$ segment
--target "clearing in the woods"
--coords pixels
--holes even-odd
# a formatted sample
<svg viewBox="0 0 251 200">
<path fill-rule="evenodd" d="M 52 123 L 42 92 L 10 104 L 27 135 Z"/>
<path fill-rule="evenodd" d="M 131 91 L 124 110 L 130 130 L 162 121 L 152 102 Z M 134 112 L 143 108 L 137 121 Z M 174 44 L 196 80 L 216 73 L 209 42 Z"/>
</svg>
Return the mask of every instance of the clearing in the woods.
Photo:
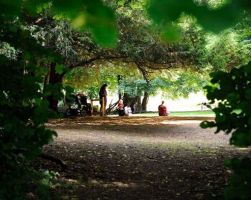
<svg viewBox="0 0 251 200">
<path fill-rule="evenodd" d="M 57 120 L 48 123 L 48 127 L 57 130 L 58 136 L 53 143 L 45 147 L 45 152 L 64 161 L 68 165 L 64 171 L 56 163 L 40 161 L 40 166 L 47 167 L 52 170 L 59 172 L 58 181 L 55 185 L 55 189 L 56 193 L 60 193 L 62 199 L 113 200 L 173 200 L 177 199 L 186 200 L 192 200 L 201 199 L 205 200 L 216 199 L 223 199 L 223 190 L 230 173 L 229 169 L 223 168 L 224 160 L 228 159 L 240 154 L 248 153 L 249 149 L 238 149 L 229 145 L 229 136 L 222 134 L 224 133 L 214 134 L 214 129 L 203 129 L 199 127 L 200 122 L 208 118 L 188 117 L 95 117 L 90 118 L 81 118 Z"/>
</svg>

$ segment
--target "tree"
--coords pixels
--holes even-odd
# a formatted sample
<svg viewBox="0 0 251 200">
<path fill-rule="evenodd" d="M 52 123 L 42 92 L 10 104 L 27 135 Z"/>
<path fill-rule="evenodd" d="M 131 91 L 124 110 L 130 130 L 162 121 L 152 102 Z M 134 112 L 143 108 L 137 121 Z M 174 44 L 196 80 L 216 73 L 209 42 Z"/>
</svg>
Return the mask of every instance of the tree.
<svg viewBox="0 0 251 200">
<path fill-rule="evenodd" d="M 116 63 L 109 63 L 103 62 L 98 65 L 91 68 L 76 68 L 67 73 L 64 80 L 64 84 L 71 86 L 86 93 L 91 98 L 96 97 L 97 99 L 99 87 L 105 82 L 109 84 L 109 90 L 111 93 L 115 93 L 119 92 L 124 98 L 125 103 L 132 104 L 136 104 L 136 111 L 141 112 L 147 111 L 147 98 L 161 92 L 163 96 L 173 99 L 182 97 L 186 97 L 192 92 L 197 92 L 209 82 L 208 71 L 201 72 L 200 70 L 196 71 L 192 69 L 175 69 L 156 71 L 152 71 L 148 76 L 146 81 L 143 76 L 136 66 L 118 62 Z M 120 77 L 120 81 L 117 80 L 118 76 Z"/>
<path fill-rule="evenodd" d="M 137 66 L 146 78 L 148 71 L 151 70 L 180 67 L 186 66 L 197 67 L 201 57 L 196 50 L 200 47 L 203 51 L 205 43 L 203 39 L 203 33 L 196 29 L 190 27 L 194 25 L 190 25 L 184 32 L 184 40 L 178 44 L 165 44 L 156 34 L 152 36 L 152 32 L 150 28 L 145 25 L 141 22 L 135 21 L 127 17 L 119 15 L 119 28 L 120 32 L 119 37 L 119 42 L 117 48 L 113 49 L 102 48 L 100 45 L 96 44 L 88 30 L 82 33 L 79 33 L 73 30 L 67 22 L 62 20 L 57 21 L 52 18 L 50 9 L 43 12 L 43 13 L 35 17 L 25 16 L 26 24 L 26 28 L 31 31 L 32 36 L 43 46 L 51 49 L 60 55 L 63 59 L 48 63 L 48 73 L 45 77 L 44 86 L 45 90 L 48 84 L 52 85 L 53 84 L 58 88 L 62 83 L 63 78 L 67 72 L 76 67 L 90 67 L 106 61 L 115 63 L 119 62 Z M 57 110 L 57 98 L 52 96 L 48 97 L 52 109 Z"/>
<path fill-rule="evenodd" d="M 145 79 L 148 80 L 148 74 L 151 74 L 155 70 L 179 68 L 192 68 L 196 70 L 204 70 L 204 66 L 202 63 L 206 63 L 205 46 L 206 44 L 203 31 L 198 27 L 192 19 L 187 20 L 184 27 L 181 23 L 182 31 L 182 40 L 178 43 L 166 43 L 159 34 L 153 32 L 150 21 L 146 17 L 141 9 L 143 5 L 139 6 L 135 1 L 128 1 L 124 2 L 119 0 L 120 4 L 113 3 L 112 5 L 117 13 L 118 17 L 119 33 L 119 42 L 117 48 L 113 49 L 100 49 L 94 53 L 91 57 L 85 56 L 78 56 L 84 58 L 84 60 L 80 60 L 77 64 L 73 64 L 71 68 L 80 67 L 87 67 L 86 73 L 88 74 L 90 67 L 101 64 L 106 65 L 106 61 L 120 65 L 119 63 L 123 64 L 127 63 L 127 66 L 134 65 L 141 71 Z M 146 104 L 149 93 L 145 93 L 144 104 L 144 111 L 146 108 Z M 133 18 L 130 17 L 135 10 L 137 14 L 133 14 Z M 127 6 L 120 6 L 124 4 L 125 2 Z M 132 8 L 136 4 L 136 9 Z M 96 90 L 99 86 L 95 86 Z M 85 45 L 81 47 L 84 49 Z M 94 87 L 90 89 L 93 91 Z"/>
</svg>

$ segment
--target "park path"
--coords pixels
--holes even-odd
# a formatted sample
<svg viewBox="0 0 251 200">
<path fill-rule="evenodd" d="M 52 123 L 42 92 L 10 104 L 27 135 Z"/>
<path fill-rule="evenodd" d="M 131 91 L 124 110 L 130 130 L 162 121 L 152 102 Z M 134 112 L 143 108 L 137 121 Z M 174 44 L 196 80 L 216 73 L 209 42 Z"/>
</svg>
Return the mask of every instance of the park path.
<svg viewBox="0 0 251 200">
<path fill-rule="evenodd" d="M 101 118 L 98 117 L 94 118 L 84 118 L 68 119 L 53 121 L 47 125 L 58 132 L 58 136 L 54 142 L 46 147 L 45 151 L 63 160 L 67 163 L 68 167 L 66 171 L 62 171 L 59 180 L 64 183 L 64 187 L 59 187 L 57 192 L 62 193 L 65 199 L 86 199 L 90 200 L 103 199 L 115 200 L 120 199 L 131 200 L 153 200 L 164 199 L 169 200 L 178 199 L 182 200 L 199 199 L 222 199 L 223 188 L 229 175 L 229 171 L 223 167 L 224 160 L 246 152 L 229 146 L 229 136 L 220 133 L 215 135 L 213 129 L 202 129 L 198 126 L 202 119 L 198 118 L 144 117 L 118 118 L 113 117 Z M 59 167 L 46 164 L 53 169 Z"/>
<path fill-rule="evenodd" d="M 188 117 L 168 117 L 170 118 L 162 117 L 132 117 L 118 118 L 112 117 L 114 118 L 93 118 L 71 119 L 55 122 L 49 125 L 50 127 L 55 129 L 59 134 L 56 140 L 57 141 L 65 142 L 64 141 L 81 143 L 90 142 L 110 145 L 123 144 L 150 144 L 170 144 L 190 146 L 205 146 L 214 148 L 221 147 L 229 147 L 229 137 L 223 133 L 215 134 L 214 135 L 215 129 L 202 129 L 199 125 L 203 119 L 212 120 L 212 118 Z"/>
</svg>

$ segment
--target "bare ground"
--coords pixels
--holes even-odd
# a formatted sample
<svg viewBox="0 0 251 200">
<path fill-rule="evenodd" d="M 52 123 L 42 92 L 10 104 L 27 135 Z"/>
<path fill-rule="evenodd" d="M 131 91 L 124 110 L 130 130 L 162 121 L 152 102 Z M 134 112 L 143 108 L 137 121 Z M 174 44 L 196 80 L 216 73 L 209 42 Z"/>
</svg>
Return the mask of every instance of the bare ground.
<svg viewBox="0 0 251 200">
<path fill-rule="evenodd" d="M 198 123 L 207 118 L 157 117 L 108 117 L 104 118 L 96 117 L 91 118 L 84 118 L 68 119 L 51 121 L 47 126 L 57 131 L 58 136 L 54 142 L 45 148 L 46 152 L 65 161 L 68 166 L 66 170 L 60 170 L 60 167 L 52 163 L 41 162 L 41 166 L 52 170 L 59 171 L 58 184 L 54 190 L 62 195 L 61 199 L 114 200 L 172 200 L 223 199 L 223 190 L 230 173 L 224 166 L 224 160 L 239 155 L 250 153 L 250 149 L 237 149 L 228 145 L 229 137 L 223 133 L 215 134 L 213 129 L 201 129 Z"/>
</svg>

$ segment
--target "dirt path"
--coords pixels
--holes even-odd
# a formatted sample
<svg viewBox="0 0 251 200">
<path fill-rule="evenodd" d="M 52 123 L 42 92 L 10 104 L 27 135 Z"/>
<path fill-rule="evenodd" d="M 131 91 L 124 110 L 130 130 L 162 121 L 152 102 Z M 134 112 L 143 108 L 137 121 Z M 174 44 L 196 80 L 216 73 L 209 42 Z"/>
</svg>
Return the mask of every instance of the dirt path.
<svg viewBox="0 0 251 200">
<path fill-rule="evenodd" d="M 58 131 L 58 137 L 53 144 L 46 146 L 45 151 L 65 161 L 68 166 L 67 170 L 60 172 L 59 182 L 64 183 L 56 190 L 64 195 L 64 199 L 87 199 L 93 200 L 102 199 L 116 200 L 120 199 L 124 200 L 157 200 L 161 199 L 170 200 L 179 199 L 183 200 L 210 199 L 222 199 L 223 188 L 230 173 L 223 166 L 224 160 L 240 154 L 246 153 L 251 150 L 240 150 L 232 148 L 228 144 L 228 136 L 221 134 L 214 135 L 214 130 L 198 128 L 202 118 L 131 117 L 133 118 L 90 118 L 70 119 L 55 121 L 51 122 L 48 126 Z M 43 163 L 44 166 L 56 170 L 60 168 L 50 163 Z"/>
</svg>

